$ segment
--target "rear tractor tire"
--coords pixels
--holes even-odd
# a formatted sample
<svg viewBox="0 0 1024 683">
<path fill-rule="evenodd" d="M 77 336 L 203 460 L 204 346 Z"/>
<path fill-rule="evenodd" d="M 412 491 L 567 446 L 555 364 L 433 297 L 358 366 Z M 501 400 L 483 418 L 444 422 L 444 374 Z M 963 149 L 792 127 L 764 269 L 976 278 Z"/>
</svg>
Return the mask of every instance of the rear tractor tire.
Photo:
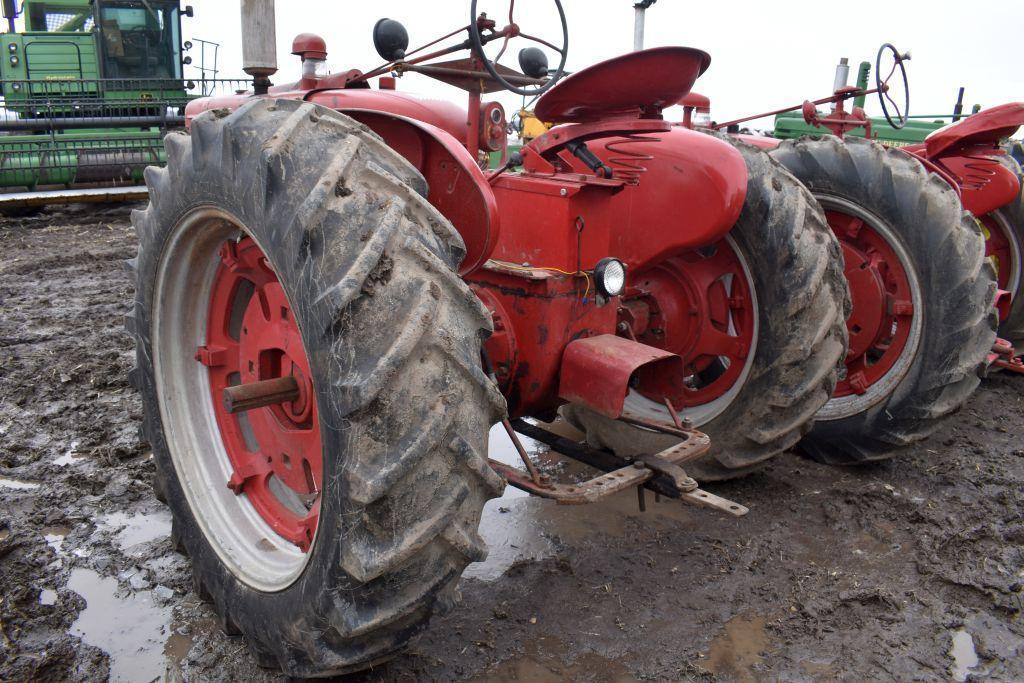
<svg viewBox="0 0 1024 683">
<path fill-rule="evenodd" d="M 1001 159 L 1002 163 L 1016 174 L 1021 183 L 1021 190 L 1010 203 L 980 218 L 986 235 L 986 253 L 993 261 L 996 268 L 999 287 L 1009 292 L 1011 296 L 1010 314 L 1000 325 L 998 334 L 1015 345 L 1019 352 L 1024 344 L 1024 171 L 1015 157 L 1009 154 Z M 1013 143 L 1012 149 L 1021 149 L 1020 143 Z"/>
<path fill-rule="evenodd" d="M 796 444 L 809 428 L 811 419 L 830 397 L 847 347 L 845 319 L 850 307 L 839 246 L 809 192 L 784 169 L 758 148 L 725 137 L 744 157 L 749 177 L 745 202 L 739 219 L 726 238 L 714 246 L 655 269 L 670 272 L 675 278 L 740 261 L 742 269 L 730 267 L 730 303 L 725 309 L 749 306 L 749 322 L 720 319 L 703 323 L 747 346 L 745 358 L 720 359 L 686 381 L 696 393 L 710 388 L 733 367 L 742 368 L 727 391 L 706 402 L 680 411 L 694 426 L 711 437 L 711 451 L 702 459 L 686 465 L 686 471 L 699 481 L 722 480 L 744 475 L 760 467 L 768 458 Z M 611 449 L 624 457 L 663 450 L 678 442 L 674 438 L 611 420 L 587 409 L 572 404 L 561 409 L 564 418 L 585 433 L 591 445 Z M 668 421 L 667 409 L 632 392 L 626 402 L 635 410 Z M 708 291 L 723 285 L 724 270 L 689 288 Z M 645 274 L 637 274 L 636 281 L 643 283 Z M 742 286 L 735 279 L 746 278 Z"/>
<path fill-rule="evenodd" d="M 801 448 L 814 459 L 831 464 L 857 464 L 890 458 L 902 447 L 925 438 L 966 401 L 978 385 L 995 336 L 997 316 L 993 306 L 996 291 L 995 272 L 986 252 L 980 225 L 961 206 L 955 191 L 910 155 L 862 139 L 826 137 L 785 141 L 770 153 L 811 190 L 843 246 L 853 305 L 850 321 L 850 350 L 836 394 L 819 413 L 813 429 L 801 443 Z"/>
<path fill-rule="evenodd" d="M 255 99 L 233 113 L 213 111 L 194 119 L 191 136 L 167 136 L 167 169 L 147 168 L 150 205 L 132 216 L 139 239 L 136 301 L 127 325 L 135 337 L 138 368 L 132 375 L 145 407 L 144 432 L 154 449 L 158 484 L 173 514 L 173 538 L 191 558 L 197 593 L 211 601 L 228 633 L 242 633 L 258 662 L 297 677 L 334 675 L 368 667 L 393 655 L 426 625 L 431 614 L 452 604 L 463 567 L 487 556 L 477 528 L 484 501 L 500 494 L 505 483 L 486 465 L 487 429 L 505 413 L 504 400 L 478 367 L 481 341 L 490 331 L 489 315 L 454 270 L 465 252 L 460 236 L 424 198 L 425 182 L 416 170 L 363 126 L 334 111 L 299 101 Z M 271 380 L 292 393 L 280 402 L 231 414 L 222 401 L 227 387 Z"/>
</svg>

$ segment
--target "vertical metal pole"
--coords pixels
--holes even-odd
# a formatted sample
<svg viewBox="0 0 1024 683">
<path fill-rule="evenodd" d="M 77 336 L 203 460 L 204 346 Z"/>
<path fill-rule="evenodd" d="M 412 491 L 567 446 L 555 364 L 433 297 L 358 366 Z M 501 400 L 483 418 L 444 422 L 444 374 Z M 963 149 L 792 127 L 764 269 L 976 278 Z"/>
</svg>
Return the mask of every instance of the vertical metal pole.
<svg viewBox="0 0 1024 683">
<path fill-rule="evenodd" d="M 834 79 L 833 92 L 837 91 L 842 88 L 848 86 L 849 68 L 848 58 L 844 57 L 840 59 L 840 63 L 837 65 Z"/>
<path fill-rule="evenodd" d="M 275 0 L 241 0 L 242 45 L 243 49 L 243 70 L 253 77 L 254 91 L 257 95 L 266 94 L 271 83 L 270 78 L 277 70 L 276 49 Z"/>
<path fill-rule="evenodd" d="M 870 62 L 864 61 L 860 63 L 857 78 L 856 86 L 862 90 L 867 90 L 868 86 L 868 80 L 870 73 L 871 66 Z M 863 108 L 865 105 L 866 96 L 862 94 L 854 98 L 854 106 Z"/>
<path fill-rule="evenodd" d="M 644 32 L 646 7 L 643 3 L 639 3 L 634 6 L 635 15 L 633 51 L 639 51 L 643 49 L 644 41 Z"/>
<path fill-rule="evenodd" d="M 960 87 L 958 93 L 957 100 L 954 107 L 952 119 L 953 122 L 959 121 L 962 117 L 963 107 L 963 98 L 965 90 L 965 87 Z"/>
</svg>

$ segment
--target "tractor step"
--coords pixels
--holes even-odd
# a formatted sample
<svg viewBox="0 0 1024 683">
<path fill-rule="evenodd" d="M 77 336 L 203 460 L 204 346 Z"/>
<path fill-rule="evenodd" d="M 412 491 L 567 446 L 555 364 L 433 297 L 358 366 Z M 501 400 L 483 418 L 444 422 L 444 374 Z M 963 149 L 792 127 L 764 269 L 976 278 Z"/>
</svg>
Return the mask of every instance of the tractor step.
<svg viewBox="0 0 1024 683">
<path fill-rule="evenodd" d="M 988 361 L 989 367 L 999 368 L 1013 373 L 1024 374 L 1024 356 L 1016 354 L 1017 352 L 1010 342 L 1001 338 L 997 338 L 988 357 Z"/>
<path fill-rule="evenodd" d="M 697 482 L 686 474 L 681 465 L 700 457 L 708 450 L 710 443 L 709 436 L 694 430 L 663 429 L 681 438 L 682 442 L 658 453 L 639 456 L 633 459 L 626 459 L 555 434 L 539 426 L 520 420 L 514 420 L 511 424 L 516 432 L 547 445 L 555 452 L 603 471 L 601 475 L 580 483 L 567 484 L 551 482 L 545 476 L 539 479 L 509 465 L 490 459 L 489 465 L 511 485 L 536 496 L 554 500 L 560 504 L 587 504 L 632 487 L 648 488 L 657 494 L 679 499 L 687 503 L 715 509 L 736 516 L 746 515 L 748 508 L 700 489 Z"/>
</svg>

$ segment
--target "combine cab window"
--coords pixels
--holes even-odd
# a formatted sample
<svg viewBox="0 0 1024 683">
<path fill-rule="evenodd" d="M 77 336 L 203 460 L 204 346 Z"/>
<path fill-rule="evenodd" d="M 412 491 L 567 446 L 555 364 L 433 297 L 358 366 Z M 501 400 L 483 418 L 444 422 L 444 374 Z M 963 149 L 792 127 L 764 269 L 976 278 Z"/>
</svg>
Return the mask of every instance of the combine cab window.
<svg viewBox="0 0 1024 683">
<path fill-rule="evenodd" d="M 99 3 L 99 38 L 101 46 L 103 74 L 104 78 L 181 78 L 180 30 L 178 2 L 171 4 L 151 0 L 123 0 Z"/>
<path fill-rule="evenodd" d="M 52 32 L 90 32 L 94 27 L 94 21 L 91 8 L 84 9 L 80 8 L 40 5 L 33 5 L 30 9 L 29 22 L 30 30 Z"/>
</svg>

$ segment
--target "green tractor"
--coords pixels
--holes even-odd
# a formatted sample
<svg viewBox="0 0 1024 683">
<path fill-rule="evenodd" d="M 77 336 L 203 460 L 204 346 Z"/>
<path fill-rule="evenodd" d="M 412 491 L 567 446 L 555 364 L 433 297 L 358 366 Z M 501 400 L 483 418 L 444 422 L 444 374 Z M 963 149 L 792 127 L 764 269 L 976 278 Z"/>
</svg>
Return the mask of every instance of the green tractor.
<svg viewBox="0 0 1024 683">
<path fill-rule="evenodd" d="M 2 0 L 2 7 L 9 29 L 3 36 L 0 82 L 4 110 L 0 111 L 0 189 L 0 207 L 37 206 L 51 203 L 145 198 L 141 172 L 146 166 L 166 163 L 161 139 L 170 130 L 184 127 L 184 107 L 191 99 L 212 94 L 215 89 L 244 87 L 244 82 L 216 79 L 216 44 L 201 41 L 202 63 L 193 66 L 194 77 L 186 77 L 183 70 L 194 61 L 185 53 L 195 48 L 190 41 L 182 41 L 181 18 L 194 16 L 191 6 L 182 8 L 178 0 L 25 0 L 19 9 L 17 0 Z M 16 31 L 15 18 L 23 16 L 24 31 Z M 208 52 L 213 66 L 206 66 Z"/>
<path fill-rule="evenodd" d="M 884 117 L 870 117 L 871 129 L 871 138 L 891 147 L 898 147 L 922 142 L 932 132 L 962 117 L 964 88 L 960 87 L 952 114 L 908 117 L 902 128 L 893 128 Z M 803 112 L 798 110 L 779 113 L 775 117 L 773 136 L 782 139 L 793 139 L 808 135 L 823 135 L 822 128 L 807 122 Z M 859 66 L 856 87 L 861 91 L 867 91 L 871 69 L 871 62 L 863 61 Z M 837 68 L 835 89 L 842 87 L 847 81 L 849 66 L 846 58 L 842 58 Z M 845 132 L 845 135 L 864 138 L 866 131 L 862 126 Z M 867 95 L 861 94 L 853 99 L 853 106 L 863 109 Z M 980 105 L 973 105 L 972 113 L 980 112 Z M 820 112 L 822 116 L 828 116 L 827 112 Z"/>
</svg>

